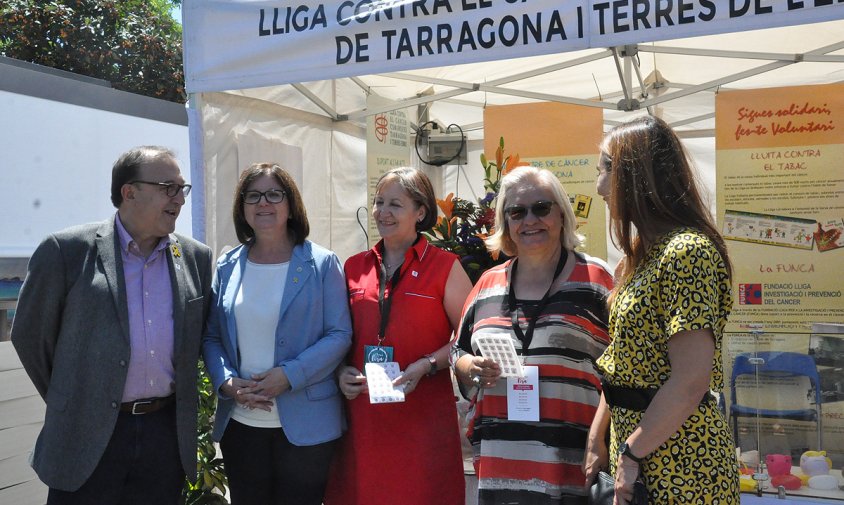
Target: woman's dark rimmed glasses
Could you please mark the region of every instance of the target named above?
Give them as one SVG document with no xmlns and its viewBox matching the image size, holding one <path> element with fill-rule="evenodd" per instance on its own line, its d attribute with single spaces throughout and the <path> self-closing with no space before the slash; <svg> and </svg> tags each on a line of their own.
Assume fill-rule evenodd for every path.
<svg viewBox="0 0 844 505">
<path fill-rule="evenodd" d="M 264 192 L 251 190 L 242 192 L 243 202 L 246 204 L 254 205 L 259 203 L 263 196 L 269 204 L 279 204 L 285 199 L 285 194 L 284 190 L 272 189 Z"/>
<path fill-rule="evenodd" d="M 182 185 L 174 183 L 160 182 L 137 180 L 129 181 L 129 184 L 139 183 L 159 186 L 166 189 L 165 190 L 168 197 L 175 197 L 180 191 L 185 198 L 189 195 L 192 187 L 190 184 L 184 184 Z"/>
<path fill-rule="evenodd" d="M 529 206 L 521 205 L 515 205 L 507 207 L 504 211 L 505 215 L 511 220 L 518 221 L 524 219 L 529 211 L 538 218 L 547 216 L 550 213 L 551 207 L 556 203 L 551 201 L 538 201 Z"/>
</svg>

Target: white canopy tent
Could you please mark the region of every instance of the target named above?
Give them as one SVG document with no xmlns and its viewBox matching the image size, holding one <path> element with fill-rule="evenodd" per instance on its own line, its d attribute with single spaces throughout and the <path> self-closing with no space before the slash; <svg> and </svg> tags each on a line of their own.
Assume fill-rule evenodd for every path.
<svg viewBox="0 0 844 505">
<path fill-rule="evenodd" d="M 844 1 L 732 0 L 609 2 L 582 0 L 574 2 L 463 0 L 300 1 L 298 7 L 265 0 L 186 0 L 183 5 L 186 81 L 191 97 L 192 181 L 198 190 L 194 208 L 194 233 L 218 250 L 235 240 L 230 216 L 231 194 L 238 172 L 253 161 L 277 160 L 297 172 L 311 223 L 313 240 L 335 250 L 343 258 L 366 247 L 365 237 L 355 221 L 358 209 L 367 204 L 365 116 L 394 109 L 416 107 L 416 116 L 459 126 L 469 135 L 469 166 L 429 170 L 443 194 L 456 189 L 465 199 L 481 192 L 478 157 L 483 148 L 483 108 L 490 105 L 551 101 L 603 108 L 606 127 L 648 112 L 664 118 L 680 132 L 707 186 L 714 187 L 714 95 L 721 90 L 844 82 Z M 522 33 L 528 19 L 543 21 L 541 43 L 507 33 Z M 430 30 L 437 37 L 451 32 L 451 52 L 423 39 Z M 357 62 L 341 40 L 357 40 L 369 51 Z M 461 25 L 472 27 L 475 47 L 465 43 L 457 53 Z M 379 108 L 366 107 L 368 94 L 381 95 L 394 102 Z M 402 53 L 399 35 L 403 29 L 412 34 Z M 497 34 L 498 45 L 479 47 Z M 518 152 L 518 146 L 507 145 L 509 152 Z"/>
</svg>

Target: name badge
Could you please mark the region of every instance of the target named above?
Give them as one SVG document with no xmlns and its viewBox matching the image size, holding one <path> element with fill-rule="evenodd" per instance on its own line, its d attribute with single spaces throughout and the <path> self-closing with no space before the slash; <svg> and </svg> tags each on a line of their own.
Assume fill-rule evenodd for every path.
<svg viewBox="0 0 844 505">
<path fill-rule="evenodd" d="M 364 345 L 364 363 L 385 363 L 393 361 L 393 346 L 382 346 Z"/>
<path fill-rule="evenodd" d="M 508 420 L 517 421 L 532 421 L 537 422 L 540 420 L 539 403 L 539 385 L 538 366 L 524 366 L 523 364 L 522 369 L 524 377 L 507 377 L 507 404 Z"/>
</svg>

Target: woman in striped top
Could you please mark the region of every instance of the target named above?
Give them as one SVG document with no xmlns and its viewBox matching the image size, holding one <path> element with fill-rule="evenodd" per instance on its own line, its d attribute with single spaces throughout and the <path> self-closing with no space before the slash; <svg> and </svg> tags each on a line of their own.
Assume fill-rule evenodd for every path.
<svg viewBox="0 0 844 505">
<path fill-rule="evenodd" d="M 574 250 L 582 241 L 575 231 L 576 223 L 569 199 L 557 178 L 550 171 L 522 166 L 504 176 L 496 208 L 496 232 L 486 241 L 490 250 L 502 252 L 514 258 L 484 273 L 469 295 L 451 358 L 456 374 L 463 384 L 474 387 L 468 434 L 474 448 L 479 504 L 585 504 L 587 491 L 581 467 L 589 426 L 600 400 L 600 379 L 594 362 L 608 344 L 606 297 L 612 286 L 612 277 L 605 263 Z M 503 336 L 512 341 L 524 370 L 538 367 L 538 411 L 527 412 L 508 405 L 508 389 L 514 394 L 531 384 L 516 386 L 516 379 L 502 377 L 500 364 L 479 354 L 478 339 L 484 336 Z"/>
</svg>

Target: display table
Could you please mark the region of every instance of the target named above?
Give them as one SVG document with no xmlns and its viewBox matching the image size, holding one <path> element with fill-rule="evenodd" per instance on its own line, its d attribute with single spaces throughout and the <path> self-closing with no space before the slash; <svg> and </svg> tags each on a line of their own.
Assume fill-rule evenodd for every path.
<svg viewBox="0 0 844 505">
<path fill-rule="evenodd" d="M 804 486 L 797 490 L 786 490 L 786 500 L 779 499 L 777 496 L 777 489 L 771 485 L 770 480 L 764 483 L 767 487 L 763 488 L 763 496 L 759 497 L 754 494 L 748 493 L 742 493 L 741 498 L 742 505 L 750 504 L 761 505 L 766 504 L 787 505 L 791 503 L 795 504 L 810 503 L 824 503 L 844 505 L 844 492 L 841 488 L 844 483 L 842 479 L 842 472 L 839 470 L 832 470 L 828 473 L 834 476 L 838 479 L 839 485 L 839 489 L 835 490 L 824 490 L 814 489 Z M 800 467 L 792 467 L 792 474 L 798 476 L 802 474 Z"/>
<path fill-rule="evenodd" d="M 816 505 L 820 503 L 831 504 L 839 504 L 843 502 L 836 500 L 825 498 L 797 497 L 793 496 L 788 496 L 784 499 L 780 499 L 775 495 L 765 494 L 761 497 L 752 494 L 744 493 L 741 496 L 741 505 L 800 505 L 807 504 Z"/>
</svg>

